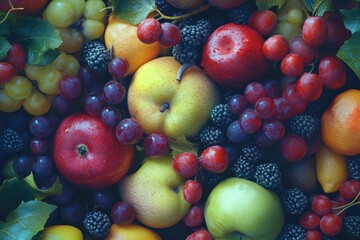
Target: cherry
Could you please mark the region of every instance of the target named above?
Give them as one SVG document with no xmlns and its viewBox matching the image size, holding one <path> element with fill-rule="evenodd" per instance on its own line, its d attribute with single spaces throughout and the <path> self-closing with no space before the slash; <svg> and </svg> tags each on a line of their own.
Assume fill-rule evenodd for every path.
<svg viewBox="0 0 360 240">
<path fill-rule="evenodd" d="M 311 207 L 314 212 L 315 213 L 320 216 L 324 216 L 330 213 L 332 204 L 331 199 L 327 196 L 323 194 L 319 194 L 313 197 L 311 204 Z"/>
<path fill-rule="evenodd" d="M 159 133 L 151 133 L 146 136 L 143 141 L 143 146 L 144 154 L 149 157 L 158 157 L 166 155 L 170 150 L 170 142 L 168 138 L 163 134 Z"/>
<path fill-rule="evenodd" d="M 183 152 L 175 156 L 172 162 L 172 166 L 181 176 L 185 178 L 189 178 L 195 175 L 199 170 L 200 165 L 198 160 L 197 155 L 191 152 Z"/>
<path fill-rule="evenodd" d="M 206 170 L 214 173 L 218 173 L 223 172 L 228 168 L 229 162 L 229 156 L 225 148 L 225 147 L 218 145 L 213 145 L 203 150 L 199 159 L 200 163 L 200 166 Z"/>
<path fill-rule="evenodd" d="M 352 179 L 343 183 L 340 188 L 339 191 L 340 196 L 347 200 L 352 200 L 359 195 L 360 189 L 360 181 L 359 181 Z"/>
<path fill-rule="evenodd" d="M 196 181 L 190 179 L 185 182 L 183 190 L 183 194 L 184 198 L 188 203 L 192 204 L 197 202 L 201 199 L 202 195 L 202 187 L 200 183 Z"/>
<path fill-rule="evenodd" d="M 303 228 L 307 230 L 315 230 L 319 227 L 320 223 L 320 216 L 311 211 L 310 211 L 303 213 L 299 218 L 299 225 Z"/>
<path fill-rule="evenodd" d="M 304 70 L 304 63 L 303 58 L 301 55 L 293 53 L 290 53 L 286 55 L 281 62 L 280 66 L 281 70 L 282 73 L 287 76 L 294 77 L 299 76 Z"/>
<path fill-rule="evenodd" d="M 322 240 L 323 238 L 322 233 L 320 231 L 316 230 L 309 230 L 305 232 L 306 240 Z"/>
<path fill-rule="evenodd" d="M 182 220 L 185 225 L 191 228 L 199 227 L 203 222 L 204 220 L 204 208 L 201 206 L 197 205 L 193 205 L 187 213 Z"/>
<path fill-rule="evenodd" d="M 320 221 L 320 228 L 323 233 L 327 236 L 330 237 L 335 236 L 341 232 L 342 226 L 342 218 L 339 216 L 335 214 L 328 214 L 324 216 L 323 216 Z"/>
<path fill-rule="evenodd" d="M 213 239 L 208 231 L 204 229 L 200 229 L 198 230 L 197 230 L 191 234 L 185 239 L 187 240 L 213 240 Z"/>
<path fill-rule="evenodd" d="M 147 18 L 143 20 L 142 20 L 137 27 L 137 35 L 140 41 L 146 44 L 150 44 L 154 43 L 159 40 L 162 33 L 162 29 L 161 25 L 159 21 L 153 18 Z"/>
</svg>

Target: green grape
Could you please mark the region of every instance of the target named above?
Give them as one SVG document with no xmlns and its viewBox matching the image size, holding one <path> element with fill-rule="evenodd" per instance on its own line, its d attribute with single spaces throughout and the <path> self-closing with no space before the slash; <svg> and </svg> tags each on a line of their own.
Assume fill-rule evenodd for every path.
<svg viewBox="0 0 360 240">
<path fill-rule="evenodd" d="M 51 106 L 51 98 L 43 94 L 36 90 L 34 90 L 30 95 L 29 97 L 24 100 L 23 104 L 23 108 L 30 114 L 35 116 L 39 116 L 44 114 L 48 112 Z"/>
<path fill-rule="evenodd" d="M 62 28 L 58 28 L 60 36 L 63 42 L 62 43 L 59 47 L 58 50 L 62 52 L 69 53 L 75 53 L 79 51 L 82 48 L 83 44 L 83 36 L 80 32 L 75 29 Z"/>
<path fill-rule="evenodd" d="M 50 70 L 44 72 L 44 74 L 40 80 L 39 78 L 37 82 L 38 84 L 39 90 L 43 93 L 50 95 L 54 95 L 58 93 L 59 86 L 62 76 L 61 72 L 53 68 L 54 69 L 48 69 Z"/>
<path fill-rule="evenodd" d="M 104 32 L 105 28 L 104 23 L 101 22 L 97 20 L 87 19 L 83 22 L 83 33 L 85 38 L 89 40 L 100 38 Z"/>
<path fill-rule="evenodd" d="M 55 1 L 51 1 L 47 7 L 44 12 L 44 18 L 52 25 L 59 28 L 65 28 L 69 26 L 74 20 L 75 16 L 75 9 L 73 5 L 70 1 L 66 0 L 53 0 Z"/>
<path fill-rule="evenodd" d="M 2 90 L 0 90 L 0 111 L 7 112 L 14 112 L 21 108 L 21 107 L 23 104 L 24 100 L 19 100 L 12 98 L 6 93 L 4 89 Z"/>
<path fill-rule="evenodd" d="M 288 10 L 286 8 L 282 7 L 283 8 L 278 9 L 276 13 L 277 15 L 277 21 L 287 21 L 288 17 Z"/>
<path fill-rule="evenodd" d="M 276 35 L 282 35 L 286 40 L 290 40 L 293 36 L 300 35 L 301 35 L 301 26 L 290 24 L 290 23 L 286 21 L 282 21 L 278 23 L 273 33 L 271 34 Z"/>
<path fill-rule="evenodd" d="M 288 10 L 291 9 L 302 9 L 304 8 L 304 4 L 302 0 L 286 0 L 284 6 L 282 6 Z"/>
<path fill-rule="evenodd" d="M 44 67 L 42 66 L 38 66 L 34 65 L 26 64 L 24 70 L 27 77 L 32 80 L 38 80 L 41 75 L 43 71 Z"/>
<path fill-rule="evenodd" d="M 106 9 L 105 11 L 106 6 L 104 2 L 100 0 L 88 0 L 86 3 L 84 11 L 84 14 L 85 18 L 89 19 L 102 21 L 106 15 Z"/>
<path fill-rule="evenodd" d="M 75 12 L 74 14 L 74 18 L 73 21 L 77 21 L 80 20 L 83 15 L 85 6 L 86 5 L 85 0 L 66 0 L 72 4 Z"/>
<path fill-rule="evenodd" d="M 19 100 L 25 99 L 26 98 L 31 94 L 32 88 L 33 87 L 31 81 L 25 77 L 21 76 L 16 76 L 12 78 L 11 81 L 5 84 L 5 91 L 9 97 Z"/>
<path fill-rule="evenodd" d="M 304 18 L 303 12 L 299 9 L 297 9 L 293 8 L 288 11 L 287 17 L 287 21 L 291 24 L 301 26 L 303 23 L 305 19 Z"/>
<path fill-rule="evenodd" d="M 78 72 L 80 68 L 80 65 L 75 56 L 63 53 L 62 53 L 52 62 L 52 66 L 54 66 L 56 70 L 60 71 L 61 72 L 63 76 L 68 75 L 73 75 L 73 76 L 77 75 Z"/>
</svg>

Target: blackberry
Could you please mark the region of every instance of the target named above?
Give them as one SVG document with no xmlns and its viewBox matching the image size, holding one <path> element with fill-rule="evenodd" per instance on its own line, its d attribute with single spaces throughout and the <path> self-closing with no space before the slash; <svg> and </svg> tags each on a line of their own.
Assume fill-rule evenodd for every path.
<svg viewBox="0 0 360 240">
<path fill-rule="evenodd" d="M 291 215 L 301 215 L 305 210 L 307 206 L 308 202 L 307 196 L 305 195 L 301 189 L 297 188 L 290 188 L 285 191 L 285 192 L 281 194 L 280 198 L 285 212 Z"/>
<path fill-rule="evenodd" d="M 176 60 L 182 64 L 186 63 L 195 64 L 199 61 L 199 54 L 198 50 L 200 45 L 204 43 L 207 38 L 208 38 L 212 31 L 212 27 L 209 21 L 201 19 L 192 24 L 192 21 L 189 21 L 180 25 L 181 29 L 180 28 L 182 38 L 179 44 L 178 44 L 172 48 L 172 54 Z"/>
<path fill-rule="evenodd" d="M 231 171 L 236 177 L 248 179 L 248 180 L 252 180 L 254 176 L 256 165 L 251 162 L 247 161 L 243 155 L 240 155 L 238 159 L 236 160 L 235 161 L 230 168 Z"/>
<path fill-rule="evenodd" d="M 320 118 L 322 114 L 325 110 L 330 104 L 332 100 L 337 94 L 339 92 L 327 89 L 324 88 L 321 95 L 320 96 L 316 101 L 310 102 L 309 103 L 304 113 L 315 116 L 319 118 Z"/>
<path fill-rule="evenodd" d="M 247 161 L 255 163 L 258 163 L 264 160 L 265 158 L 265 152 L 263 148 L 258 145 L 254 142 L 250 142 L 242 146 L 240 151 L 241 153 Z"/>
<path fill-rule="evenodd" d="M 201 130 L 200 135 L 200 143 L 203 148 L 206 148 L 213 145 L 220 145 L 224 142 L 225 138 L 225 134 L 224 134 L 223 130 L 215 126 L 211 125 L 207 125 Z"/>
<path fill-rule="evenodd" d="M 227 104 L 222 103 L 217 105 L 212 109 L 210 117 L 212 123 L 217 126 L 224 128 L 227 128 L 230 123 L 235 119 L 229 109 Z"/>
<path fill-rule="evenodd" d="M 280 240 L 306 240 L 305 230 L 299 225 L 294 223 L 287 223 L 283 228 L 280 234 L 279 239 Z"/>
<path fill-rule="evenodd" d="M 4 128 L 0 133 L 0 150 L 4 152 L 9 154 L 13 154 L 18 153 L 22 151 L 24 147 L 24 142 L 22 138 L 18 132 L 10 128 Z"/>
<path fill-rule="evenodd" d="M 7 127 L 8 127 L 20 133 L 28 128 L 28 125 L 32 117 L 26 111 L 22 109 L 19 110 L 10 114 L 9 115 L 7 119 Z"/>
<path fill-rule="evenodd" d="M 99 73 L 107 73 L 108 69 L 108 65 L 111 60 L 110 55 L 106 48 L 104 44 L 101 40 L 93 40 L 88 42 L 83 46 L 82 53 L 83 57 L 87 65 L 93 70 Z"/>
<path fill-rule="evenodd" d="M 320 119 L 312 115 L 306 114 L 301 114 L 295 116 L 289 120 L 288 126 L 290 130 L 305 139 L 311 139 L 319 136 L 320 128 Z"/>
<path fill-rule="evenodd" d="M 216 173 L 211 172 L 204 169 L 201 169 L 200 172 L 200 176 L 201 180 L 203 183 L 211 188 L 215 187 L 215 186 L 223 180 L 227 178 L 228 176 L 226 172 Z"/>
<path fill-rule="evenodd" d="M 360 181 L 360 155 L 354 155 L 356 156 L 349 157 L 348 160 L 348 169 L 350 177 L 353 179 Z"/>
<path fill-rule="evenodd" d="M 180 11 L 182 10 L 176 8 L 170 4 L 165 0 L 155 0 L 155 3 L 159 11 L 165 15 L 170 16 L 175 16 L 184 14 L 184 11 Z"/>
<path fill-rule="evenodd" d="M 348 236 L 356 238 L 360 238 L 360 216 L 345 216 L 343 219 L 343 229 Z"/>
<path fill-rule="evenodd" d="M 89 233 L 89 234 L 94 237 L 105 238 L 108 233 L 111 223 L 110 217 L 106 214 L 100 211 L 91 211 L 86 214 L 86 215 L 83 221 L 83 224 L 85 228 Z"/>
<path fill-rule="evenodd" d="M 253 4 L 253 1 L 249 1 L 243 4 L 238 7 L 227 10 L 225 14 L 228 20 L 237 24 L 247 24 L 248 21 L 252 12 L 256 9 L 255 4 Z"/>
<path fill-rule="evenodd" d="M 257 165 L 254 175 L 254 178 L 257 183 L 262 186 L 268 189 L 272 190 L 280 186 L 281 182 L 281 173 L 280 169 L 277 164 L 273 163 L 265 163 Z"/>
</svg>

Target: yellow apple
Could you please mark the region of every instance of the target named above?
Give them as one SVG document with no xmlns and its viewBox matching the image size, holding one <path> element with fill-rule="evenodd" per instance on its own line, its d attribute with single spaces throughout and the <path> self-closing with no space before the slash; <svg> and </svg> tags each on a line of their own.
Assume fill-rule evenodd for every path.
<svg viewBox="0 0 360 240">
<path fill-rule="evenodd" d="M 145 133 L 149 134 L 155 132 L 162 133 L 170 138 L 175 139 L 182 135 L 189 139 L 198 135 L 201 129 L 206 123 L 210 117 L 211 111 L 220 101 L 220 95 L 217 87 L 205 74 L 201 68 L 193 66 L 186 70 L 179 81 L 176 79 L 180 64 L 171 56 L 157 58 L 150 61 L 141 66 L 135 73 L 131 81 L 128 91 L 128 108 L 131 116 L 139 121 Z"/>
<path fill-rule="evenodd" d="M 144 162 L 136 172 L 124 178 L 118 185 L 120 195 L 122 200 L 129 203 L 134 207 L 135 213 L 135 217 L 142 223 L 147 226 L 154 228 L 165 228 L 173 226 L 183 218 L 190 208 L 190 204 L 183 198 L 183 187 L 185 180 L 172 168 L 172 157 L 168 156 L 158 158 L 145 158 Z"/>
</svg>

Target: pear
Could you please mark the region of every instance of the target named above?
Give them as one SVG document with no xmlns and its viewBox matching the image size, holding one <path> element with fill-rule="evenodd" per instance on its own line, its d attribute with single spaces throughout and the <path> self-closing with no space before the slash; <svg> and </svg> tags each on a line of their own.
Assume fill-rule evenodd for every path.
<svg viewBox="0 0 360 240">
<path fill-rule="evenodd" d="M 126 177 L 118 184 L 119 193 L 123 201 L 130 203 L 134 208 L 135 212 L 135 216 L 140 222 L 149 227 L 156 228 L 167 228 L 173 226 L 181 220 L 190 209 L 190 204 L 183 198 L 183 188 L 185 181 L 172 167 L 172 156 L 164 156 L 166 157 L 154 158 L 145 158 L 143 163 L 139 169 L 133 174 Z"/>
</svg>

